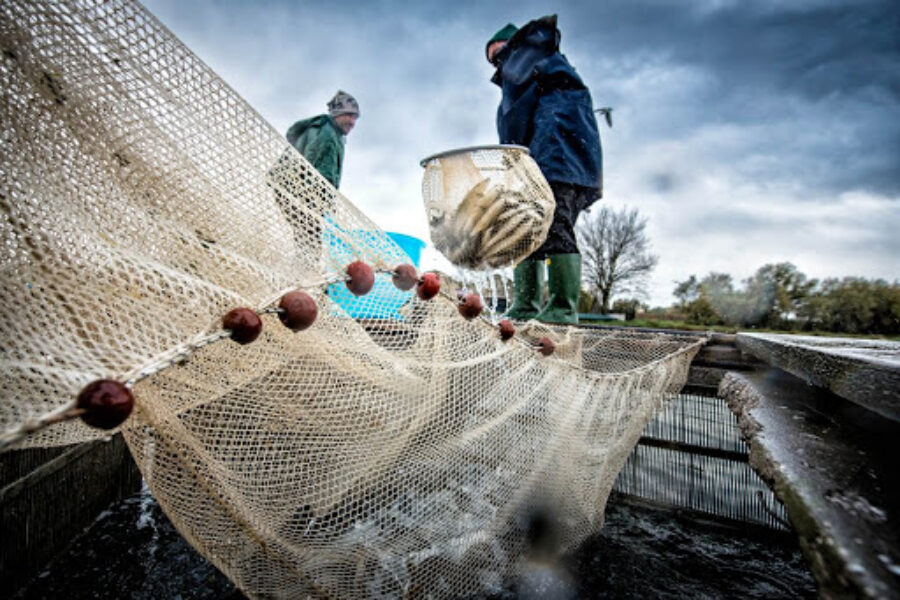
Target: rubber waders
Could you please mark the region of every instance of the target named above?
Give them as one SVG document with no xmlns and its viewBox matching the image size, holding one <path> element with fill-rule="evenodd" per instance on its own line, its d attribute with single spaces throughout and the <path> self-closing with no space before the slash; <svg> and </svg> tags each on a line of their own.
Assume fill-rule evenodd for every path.
<svg viewBox="0 0 900 600">
<path fill-rule="evenodd" d="M 543 261 L 533 260 L 526 260 L 519 263 L 514 269 L 514 301 L 512 307 L 505 313 L 506 317 L 515 320 L 527 320 L 535 318 L 541 309 L 543 285 Z"/>
<path fill-rule="evenodd" d="M 574 253 L 551 255 L 549 259 L 548 269 L 549 275 L 549 298 L 548 303 L 536 318 L 540 321 L 549 323 L 570 324 L 578 324 L 578 303 L 581 284 L 581 254 Z"/>
</svg>

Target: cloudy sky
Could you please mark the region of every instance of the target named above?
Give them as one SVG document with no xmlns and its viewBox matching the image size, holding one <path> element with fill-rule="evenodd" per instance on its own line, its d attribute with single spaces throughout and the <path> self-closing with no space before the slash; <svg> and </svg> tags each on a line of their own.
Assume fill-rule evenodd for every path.
<svg viewBox="0 0 900 600">
<path fill-rule="evenodd" d="M 900 2 L 891 0 L 608 0 L 584 2 L 386 1 L 216 1 L 146 0 L 149 9 L 282 133 L 296 120 L 324 112 L 326 102 L 340 87 L 360 101 L 362 117 L 348 139 L 341 190 L 382 228 L 429 239 L 421 196 L 421 158 L 444 149 L 497 142 L 494 117 L 500 91 L 488 81 L 493 72 L 484 59 L 484 42 L 507 21 L 519 25 L 545 14 L 558 13 L 562 50 L 590 88 L 596 106 L 613 106 L 614 128 L 602 127 L 606 203 L 613 207 L 636 207 L 647 219 L 653 251 L 661 257 L 648 290 L 651 305 L 670 305 L 675 281 L 717 270 L 743 280 L 766 262 L 789 261 L 812 277 L 856 275 L 900 279 Z"/>
</svg>

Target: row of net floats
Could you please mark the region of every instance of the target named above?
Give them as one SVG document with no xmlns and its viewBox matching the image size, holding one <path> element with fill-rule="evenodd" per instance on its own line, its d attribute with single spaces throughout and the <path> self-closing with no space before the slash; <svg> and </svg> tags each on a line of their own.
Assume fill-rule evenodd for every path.
<svg viewBox="0 0 900 600">
<path fill-rule="evenodd" d="M 277 314 L 283 325 L 295 332 L 307 329 L 314 323 L 318 315 L 318 307 L 312 296 L 301 288 L 283 294 L 276 306 L 257 311 L 247 307 L 234 308 L 224 315 L 221 330 L 192 344 L 172 358 L 143 369 L 133 377 L 124 381 L 112 379 L 98 379 L 86 385 L 79 393 L 74 401 L 52 412 L 23 424 L 0 437 L 0 452 L 28 435 L 56 423 L 77 418 L 92 427 L 109 430 L 120 426 L 130 415 L 134 406 L 134 396 L 131 389 L 137 382 L 175 364 L 184 364 L 192 352 L 226 338 L 243 345 L 255 341 L 262 332 L 261 314 Z M 392 270 L 384 269 L 376 272 L 390 274 L 394 285 L 403 292 L 415 288 L 417 296 L 424 301 L 430 300 L 439 294 L 441 286 L 439 275 L 434 272 L 425 272 L 420 276 L 413 265 L 401 264 Z M 322 283 L 327 285 L 344 281 L 349 291 L 356 296 L 363 296 L 373 289 L 376 270 L 358 259 L 348 265 L 342 276 Z M 459 292 L 456 303 L 460 315 L 469 321 L 476 318 L 483 312 L 483 303 L 479 294 Z M 543 337 L 531 346 L 545 357 L 554 353 L 555 344 L 549 337 Z M 503 319 L 497 325 L 500 339 L 505 342 L 515 335 L 515 327 L 509 319 Z"/>
</svg>

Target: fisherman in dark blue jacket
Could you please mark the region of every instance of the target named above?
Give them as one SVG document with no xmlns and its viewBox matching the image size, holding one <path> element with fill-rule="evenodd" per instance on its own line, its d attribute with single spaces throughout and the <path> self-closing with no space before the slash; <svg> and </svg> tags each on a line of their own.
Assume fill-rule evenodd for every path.
<svg viewBox="0 0 900 600">
<path fill-rule="evenodd" d="M 491 81 L 502 88 L 502 99 L 496 116 L 500 143 L 526 146 L 552 188 L 556 203 L 554 217 L 545 243 L 515 268 L 515 301 L 506 316 L 520 320 L 535 318 L 544 322 L 578 324 L 577 309 L 581 277 L 581 256 L 577 246 L 574 228 L 579 213 L 602 196 L 602 156 L 598 128 L 590 93 L 574 69 L 559 51 L 560 33 L 556 25 L 556 15 L 533 20 L 520 29 L 510 24 L 498 31 L 486 44 L 486 57 L 497 69 Z M 546 306 L 542 305 L 543 262 L 546 258 L 549 264 L 549 299 Z"/>
</svg>

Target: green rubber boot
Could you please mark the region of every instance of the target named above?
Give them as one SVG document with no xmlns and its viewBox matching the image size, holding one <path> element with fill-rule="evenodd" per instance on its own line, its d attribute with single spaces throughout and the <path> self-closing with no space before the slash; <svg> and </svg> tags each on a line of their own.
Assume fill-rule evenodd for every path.
<svg viewBox="0 0 900 600">
<path fill-rule="evenodd" d="M 581 284 L 581 254 L 574 253 L 553 255 L 549 257 L 549 290 L 550 294 L 548 303 L 537 316 L 537 320 L 548 323 L 569 324 L 578 324 L 578 303 Z"/>
<path fill-rule="evenodd" d="M 543 284 L 543 261 L 533 260 L 526 260 L 519 263 L 514 269 L 514 301 L 512 306 L 506 311 L 505 316 L 510 319 L 523 321 L 535 318 L 541 309 Z"/>
</svg>

